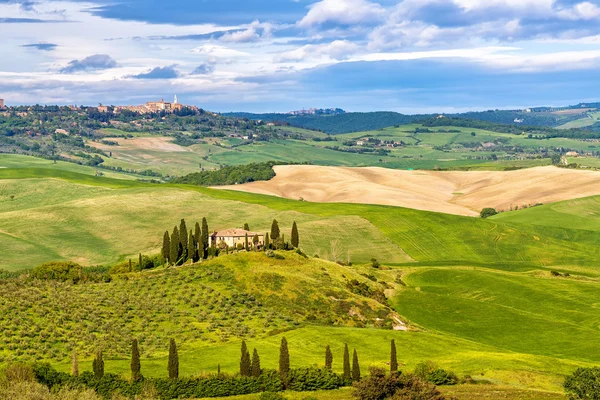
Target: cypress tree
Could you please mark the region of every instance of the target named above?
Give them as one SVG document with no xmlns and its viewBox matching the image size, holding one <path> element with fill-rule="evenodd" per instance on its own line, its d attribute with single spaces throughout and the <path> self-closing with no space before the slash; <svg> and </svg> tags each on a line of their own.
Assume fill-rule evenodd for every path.
<svg viewBox="0 0 600 400">
<path fill-rule="evenodd" d="M 251 365 L 250 354 L 247 348 L 245 341 L 242 341 L 241 350 L 240 371 L 240 375 L 243 376 L 250 376 L 251 374 Z"/>
<path fill-rule="evenodd" d="M 140 271 L 143 269 L 142 254 L 140 253 L 139 252 L 138 267 L 137 269 Z"/>
<path fill-rule="evenodd" d="M 291 243 L 294 248 L 298 248 L 299 246 L 299 239 L 297 225 L 295 221 L 293 223 L 291 234 Z"/>
<path fill-rule="evenodd" d="M 130 363 L 131 371 L 131 379 L 133 382 L 137 381 L 141 379 L 141 370 L 140 357 L 137 339 L 133 339 L 132 343 L 132 347 L 131 364 Z"/>
<path fill-rule="evenodd" d="M 202 239 L 201 232 L 200 224 L 196 221 L 194 236 L 195 240 L 194 261 L 197 262 L 201 258 L 203 254 L 200 253 L 200 244 Z"/>
<path fill-rule="evenodd" d="M 133 270 L 132 261 L 133 260 L 129 259 L 129 272 L 132 272 Z"/>
<path fill-rule="evenodd" d="M 185 262 L 188 258 L 188 232 L 186 224 L 184 219 L 181 219 L 179 231 L 180 235 L 180 243 L 182 250 L 181 254 L 182 262 Z"/>
<path fill-rule="evenodd" d="M 161 254 L 164 260 L 168 260 L 170 257 L 170 239 L 169 232 L 165 231 L 163 238 L 163 243 L 161 251 Z"/>
<path fill-rule="evenodd" d="M 270 234 L 271 240 L 273 240 L 274 241 L 278 239 L 280 235 L 280 232 L 277 220 L 273 220 L 271 228 L 271 236 Z"/>
<path fill-rule="evenodd" d="M 104 375 L 104 363 L 101 349 L 98 349 L 98 350 L 94 359 L 92 367 L 93 367 L 93 372 L 96 378 L 102 378 Z"/>
<path fill-rule="evenodd" d="M 350 359 L 348 346 L 349 345 L 345 344 L 343 358 L 343 377 L 348 380 L 350 380 L 352 376 L 350 364 Z"/>
<path fill-rule="evenodd" d="M 396 350 L 395 341 L 393 338 L 391 341 L 391 350 L 390 365 L 390 369 L 391 373 L 397 373 L 398 371 L 398 366 Z"/>
<path fill-rule="evenodd" d="M 257 251 L 259 242 L 259 238 L 258 234 L 255 234 L 252 240 L 253 244 L 253 248 L 256 252 Z"/>
<path fill-rule="evenodd" d="M 248 251 L 249 251 L 249 240 L 247 232 L 245 235 L 245 250 Z"/>
<path fill-rule="evenodd" d="M 207 259 L 208 255 L 209 241 L 209 235 L 208 226 L 206 218 L 202 218 L 202 226 L 201 233 L 202 241 L 201 239 L 202 247 L 201 245 L 202 251 L 202 257 L 203 259 Z"/>
<path fill-rule="evenodd" d="M 279 372 L 285 384 L 286 381 L 289 374 L 290 368 L 290 363 L 288 345 L 287 341 L 284 336 L 281 341 L 280 349 L 279 364 Z"/>
<path fill-rule="evenodd" d="M 170 338 L 169 353 L 168 367 L 169 379 L 178 379 L 179 375 L 179 364 L 178 353 L 175 340 Z"/>
<path fill-rule="evenodd" d="M 76 351 L 73 351 L 72 358 L 72 376 L 79 376 L 79 371 L 78 356 Z"/>
<path fill-rule="evenodd" d="M 196 246 L 195 245 L 194 234 L 193 236 L 192 230 L 190 230 L 188 238 L 188 246 L 187 244 L 188 251 L 188 255 L 187 260 L 190 261 L 194 261 L 194 255 L 195 251 L 194 250 Z"/>
<path fill-rule="evenodd" d="M 199 243 L 201 239 L 201 230 L 200 225 L 197 221 L 195 224 L 194 233 L 194 237 L 197 243 Z"/>
<path fill-rule="evenodd" d="M 360 370 L 359 362 L 358 361 L 358 357 L 356 349 L 355 348 L 353 353 L 352 370 L 352 380 L 355 381 L 359 381 L 361 377 Z"/>
<path fill-rule="evenodd" d="M 245 223 L 243 229 L 247 231 L 250 231 L 249 224 L 247 223 Z"/>
<path fill-rule="evenodd" d="M 179 232 L 177 227 L 175 226 L 173 230 L 173 232 L 171 236 L 170 249 L 170 255 L 169 260 L 171 265 L 173 265 L 177 263 L 179 259 Z"/>
<path fill-rule="evenodd" d="M 332 353 L 329 344 L 326 348 L 325 357 L 325 367 L 330 370 L 332 369 L 333 358 L 333 354 Z"/>
<path fill-rule="evenodd" d="M 261 375 L 261 371 L 260 358 L 258 353 L 256 349 L 254 349 L 253 352 L 251 368 L 251 375 L 254 377 L 258 377 Z"/>
<path fill-rule="evenodd" d="M 265 242 L 264 249 L 266 250 L 270 248 L 270 240 L 269 233 L 266 233 L 265 238 Z"/>
</svg>

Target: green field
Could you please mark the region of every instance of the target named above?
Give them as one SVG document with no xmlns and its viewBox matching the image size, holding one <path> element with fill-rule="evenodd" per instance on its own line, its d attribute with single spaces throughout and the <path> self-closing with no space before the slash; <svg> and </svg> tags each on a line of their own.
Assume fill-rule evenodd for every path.
<svg viewBox="0 0 600 400">
<path fill-rule="evenodd" d="M 262 132 L 283 132 L 287 135 L 301 135 L 304 139 L 272 138 L 268 141 L 244 142 L 241 138 L 221 137 L 203 138 L 202 143 L 184 147 L 171 143 L 171 137 L 137 133 L 133 140 L 123 138 L 128 132 L 104 128 L 103 133 L 119 138 L 122 146 L 104 146 L 92 141 L 87 142 L 96 147 L 100 146 L 105 153 L 112 152 L 112 157 L 103 157 L 106 166 L 138 171 L 150 169 L 164 175 L 179 176 L 198 171 L 201 166 L 206 169 L 216 169 L 223 165 L 242 165 L 255 162 L 276 161 L 284 163 L 307 163 L 332 166 L 378 166 L 397 169 L 456 169 L 501 170 L 515 168 L 524 168 L 551 164 L 550 158 L 541 158 L 540 153 L 558 148 L 572 149 L 581 152 L 595 152 L 600 150 L 600 144 L 573 139 L 559 138 L 543 139 L 529 138 L 525 135 L 501 133 L 472 128 L 446 127 L 427 128 L 430 132 L 415 133 L 416 129 L 426 129 L 416 123 L 372 131 L 360 132 L 332 136 L 335 141 L 322 141 L 328 134 L 297 128 L 260 127 Z M 350 149 L 343 143 L 349 141 L 353 143 L 359 138 L 374 138 L 385 141 L 398 142 L 402 141 L 405 145 L 391 148 L 377 147 L 371 150 L 387 150 L 388 154 L 350 152 L 331 149 L 336 146 L 342 149 Z M 147 142 L 161 140 L 169 147 L 147 146 Z M 590 164 L 598 159 L 590 158 Z M 362 146 L 351 146 L 358 150 Z M 518 151 L 509 150 L 516 147 Z"/>
<path fill-rule="evenodd" d="M 600 197 L 579 199 L 502 214 L 487 220 L 392 207 L 354 204 L 318 204 L 252 194 L 181 185 L 153 184 L 95 176 L 85 167 L 47 162 L 26 165 L 28 158 L 0 157 L 6 168 L 0 169 L 0 249 L 11 249 L 0 260 L 0 269 L 17 270 L 52 260 L 74 260 L 86 265 L 111 264 L 131 257 L 158 252 L 163 232 L 185 218 L 189 226 L 206 215 L 211 228 L 220 229 L 250 224 L 251 229 L 266 232 L 275 217 L 287 237 L 293 221 L 298 221 L 302 249 L 311 257 L 307 260 L 293 253 L 282 253 L 286 260 L 276 261 L 260 253 L 224 256 L 208 263 L 167 270 L 158 270 L 115 279 L 111 283 L 75 285 L 25 281 L 3 285 L 2 315 L 4 343 L 0 361 L 44 359 L 63 370 L 69 370 L 69 356 L 74 347 L 81 351 L 82 369 L 90 369 L 90 355 L 98 342 L 114 350 L 107 352 L 106 370 L 125 374 L 128 370 L 127 342 L 134 335 L 141 340 L 143 373 L 148 376 L 165 376 L 168 338 L 175 337 L 179 341 L 182 375 L 216 371 L 217 364 L 230 373 L 237 369 L 241 338 L 259 350 L 265 368 L 275 368 L 279 341 L 283 335 L 289 340 L 293 366 L 322 365 L 323 347 L 330 344 L 334 351 L 334 368 L 339 371 L 342 343 L 358 348 L 363 374 L 372 365 L 386 366 L 390 340 L 395 338 L 403 370 L 411 370 L 421 360 L 432 360 L 443 367 L 491 384 L 443 388 L 463 399 L 488 398 L 540 399 L 560 398 L 562 378 L 577 367 L 600 364 L 600 313 L 598 307 L 600 247 Z M 354 277 L 374 288 L 387 288 L 391 309 L 347 291 L 346 281 Z M 387 319 L 392 311 L 408 324 L 408 332 L 376 328 L 375 318 Z M 229 302 L 233 293 L 253 296 L 263 304 L 259 307 Z M 385 265 L 375 270 L 368 262 L 374 256 Z M 335 259 L 355 263 L 350 268 L 327 261 Z M 550 271 L 568 272 L 571 276 L 553 276 Z M 358 313 L 337 302 L 353 303 Z M 340 391 L 317 397 L 334 399 Z M 49 335 L 40 346 L 39 331 Z M 61 329 L 51 329 L 60 320 Z"/>
</svg>

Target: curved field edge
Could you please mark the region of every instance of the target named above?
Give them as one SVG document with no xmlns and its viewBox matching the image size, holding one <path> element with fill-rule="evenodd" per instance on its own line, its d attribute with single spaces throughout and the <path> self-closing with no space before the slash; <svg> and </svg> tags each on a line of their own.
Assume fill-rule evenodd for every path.
<svg viewBox="0 0 600 400">
<path fill-rule="evenodd" d="M 216 201 L 228 201 L 258 205 L 276 212 L 295 212 L 322 218 L 357 216 L 366 220 L 414 260 L 421 262 L 456 262 L 494 265 L 504 269 L 519 268 L 579 265 L 590 266 L 600 261 L 600 233 L 562 227 L 552 227 L 474 218 L 387 206 L 333 203 L 313 203 L 284 199 L 270 196 L 219 190 L 193 186 L 164 184 L 159 185 L 84 175 L 68 171 L 57 171 L 45 169 L 23 169 L 0 169 L 0 179 L 47 178 L 58 178 L 72 183 L 116 189 L 139 189 L 142 194 L 149 189 L 176 189 L 201 193 Z M 154 228 L 160 230 L 169 228 L 171 224 Z M 134 248 L 129 254 L 135 254 L 142 248 Z M 173 215 L 174 223 L 183 215 Z M 210 209 L 206 213 L 210 218 Z M 396 262 L 390 259 L 383 261 Z"/>
</svg>

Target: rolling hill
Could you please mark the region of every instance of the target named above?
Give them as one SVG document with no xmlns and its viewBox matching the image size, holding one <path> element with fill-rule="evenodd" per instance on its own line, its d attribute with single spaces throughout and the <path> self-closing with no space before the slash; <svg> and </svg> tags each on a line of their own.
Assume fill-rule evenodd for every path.
<svg viewBox="0 0 600 400">
<path fill-rule="evenodd" d="M 324 202 L 378 204 L 389 205 L 468 216 L 478 216 L 483 207 L 491 207 L 502 210 L 553 202 L 600 194 L 597 172 L 546 167 L 532 168 L 514 171 L 471 171 L 465 172 L 407 171 L 378 168 L 352 168 L 294 165 L 290 166 L 274 166 L 276 176 L 271 180 L 247 183 L 242 185 L 220 186 L 221 189 L 241 191 L 279 196 L 291 199 L 302 199 L 313 202 Z"/>
</svg>

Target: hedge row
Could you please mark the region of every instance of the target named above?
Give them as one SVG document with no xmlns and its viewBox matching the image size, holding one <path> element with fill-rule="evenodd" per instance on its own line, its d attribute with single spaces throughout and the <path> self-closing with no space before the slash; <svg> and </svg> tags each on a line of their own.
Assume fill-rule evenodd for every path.
<svg viewBox="0 0 600 400">
<path fill-rule="evenodd" d="M 291 369 L 286 382 L 283 381 L 280 374 L 276 371 L 263 371 L 259 377 L 244 377 L 237 375 L 218 374 L 202 377 L 174 379 L 154 379 L 146 378 L 136 382 L 131 382 L 115 374 L 106 374 L 101 378 L 96 378 L 92 372 L 85 372 L 78 376 L 72 376 L 66 373 L 56 371 L 48 364 L 41 364 L 34 366 L 36 378 L 39 382 L 51 388 L 66 386 L 91 388 L 104 398 L 110 398 L 114 392 L 127 396 L 134 396 L 140 394 L 144 385 L 150 383 L 156 390 L 161 399 L 186 398 L 221 397 L 264 392 L 278 392 L 287 389 L 299 391 L 330 390 L 352 384 L 341 376 L 328 369 L 309 368 Z"/>
</svg>

